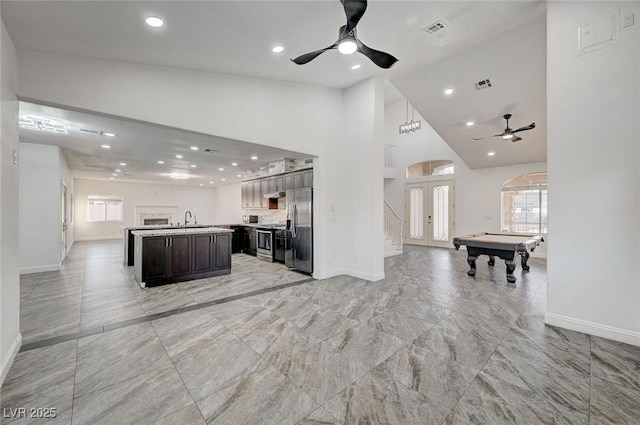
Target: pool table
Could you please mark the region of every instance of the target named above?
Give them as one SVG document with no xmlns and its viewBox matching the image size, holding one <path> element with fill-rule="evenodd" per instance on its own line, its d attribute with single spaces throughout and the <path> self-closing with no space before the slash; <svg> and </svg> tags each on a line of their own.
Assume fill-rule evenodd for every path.
<svg viewBox="0 0 640 425">
<path fill-rule="evenodd" d="M 461 245 L 465 245 L 468 253 L 467 261 L 471 268 L 467 273 L 470 276 L 476 276 L 476 260 L 479 255 L 489 255 L 489 260 L 488 264 L 492 267 L 495 263 L 495 256 L 505 260 L 506 267 L 507 281 L 511 283 L 515 283 L 517 279 L 513 274 L 515 267 L 515 257 L 518 253 L 521 257 L 521 263 L 523 271 L 528 271 L 530 267 L 526 264 L 529 257 L 529 252 L 533 252 L 538 245 L 544 241 L 541 235 L 509 233 L 490 233 L 483 232 L 453 238 L 453 243 L 457 251 Z"/>
</svg>

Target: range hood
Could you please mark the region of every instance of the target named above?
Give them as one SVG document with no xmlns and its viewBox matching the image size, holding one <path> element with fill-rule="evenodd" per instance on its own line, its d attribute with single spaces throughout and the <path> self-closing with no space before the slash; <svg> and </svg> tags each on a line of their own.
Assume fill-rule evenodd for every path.
<svg viewBox="0 0 640 425">
<path fill-rule="evenodd" d="M 284 191 L 279 191 L 281 192 L 276 192 L 265 194 L 264 193 L 264 198 L 271 198 L 269 199 L 278 198 L 282 198 L 286 197 L 286 192 Z"/>
</svg>

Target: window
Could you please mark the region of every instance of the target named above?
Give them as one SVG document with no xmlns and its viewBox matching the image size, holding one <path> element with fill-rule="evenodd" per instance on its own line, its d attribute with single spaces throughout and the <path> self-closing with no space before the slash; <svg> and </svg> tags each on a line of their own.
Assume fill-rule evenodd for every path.
<svg viewBox="0 0 640 425">
<path fill-rule="evenodd" d="M 523 233 L 535 233 L 533 234 L 547 233 L 547 173 L 533 173 L 514 178 L 502 184 L 502 230 L 506 232 Z"/>
<path fill-rule="evenodd" d="M 88 221 L 122 221 L 123 211 L 122 198 L 115 196 L 93 195 L 88 195 L 87 218 Z"/>
<path fill-rule="evenodd" d="M 412 165 L 407 168 L 407 178 L 412 177 L 417 177 L 437 175 L 443 175 L 454 174 L 454 166 L 453 161 L 445 160 L 436 160 L 432 161 L 426 161 L 422 162 Z"/>
</svg>

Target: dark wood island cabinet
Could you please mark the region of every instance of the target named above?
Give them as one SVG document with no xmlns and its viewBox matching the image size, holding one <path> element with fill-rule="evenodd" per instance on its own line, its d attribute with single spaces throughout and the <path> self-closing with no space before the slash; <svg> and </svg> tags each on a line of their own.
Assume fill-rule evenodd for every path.
<svg viewBox="0 0 640 425">
<path fill-rule="evenodd" d="M 134 231 L 135 241 L 135 259 L 134 263 L 136 281 L 143 287 L 154 286 L 227 274 L 231 273 L 231 240 L 232 230 L 212 227 L 195 229 L 177 229 Z"/>
</svg>

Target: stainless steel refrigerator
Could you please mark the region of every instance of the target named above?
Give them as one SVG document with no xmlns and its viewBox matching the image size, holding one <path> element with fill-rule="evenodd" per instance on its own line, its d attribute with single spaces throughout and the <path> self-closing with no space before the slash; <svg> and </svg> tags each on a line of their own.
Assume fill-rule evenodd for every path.
<svg viewBox="0 0 640 425">
<path fill-rule="evenodd" d="M 287 214 L 287 233 L 285 257 L 285 265 L 290 268 L 298 271 L 311 274 L 313 271 L 313 219 L 312 215 L 313 207 L 313 189 L 309 187 L 286 190 Z"/>
</svg>

